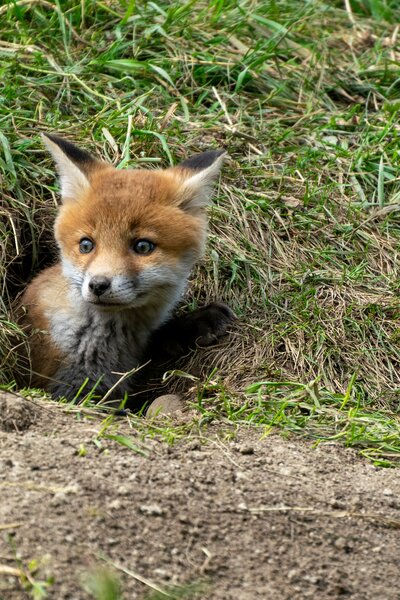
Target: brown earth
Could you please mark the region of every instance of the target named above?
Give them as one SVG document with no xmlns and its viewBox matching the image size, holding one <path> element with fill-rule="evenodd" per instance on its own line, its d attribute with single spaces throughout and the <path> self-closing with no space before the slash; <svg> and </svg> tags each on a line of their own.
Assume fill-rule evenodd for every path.
<svg viewBox="0 0 400 600">
<path fill-rule="evenodd" d="M 144 598 L 153 585 L 167 590 L 169 586 L 203 581 L 203 589 L 191 598 L 223 600 L 338 598 L 393 600 L 400 598 L 399 578 L 400 522 L 400 483 L 397 470 L 377 469 L 352 451 L 329 443 L 315 448 L 300 439 L 285 440 L 277 435 L 262 437 L 262 429 L 241 428 L 230 440 L 222 434 L 227 426 L 213 424 L 200 436 L 191 436 L 172 447 L 161 441 L 146 439 L 147 457 L 110 440 L 102 440 L 102 450 L 93 443 L 101 425 L 101 419 L 88 419 L 49 403 L 34 403 L 3 396 L 0 403 L 0 600 L 22 600 L 29 597 L 12 569 L 26 570 L 34 558 L 39 568 L 32 576 L 37 582 L 51 575 L 55 580 L 46 597 L 58 600 L 84 600 L 92 597 L 82 588 L 81 575 L 106 561 L 131 572 L 130 576 L 119 569 L 124 599 Z M 118 429 L 144 445 L 122 420 Z M 179 597 L 168 592 L 158 597 Z"/>
</svg>

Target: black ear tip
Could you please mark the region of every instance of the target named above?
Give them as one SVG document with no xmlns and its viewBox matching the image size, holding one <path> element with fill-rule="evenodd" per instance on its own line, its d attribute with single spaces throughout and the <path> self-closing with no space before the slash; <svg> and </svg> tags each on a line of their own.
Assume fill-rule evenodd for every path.
<svg viewBox="0 0 400 600">
<path fill-rule="evenodd" d="M 41 133 L 45 141 L 47 139 L 58 146 L 65 155 L 71 160 L 78 165 L 86 163 L 88 164 L 92 164 L 97 162 L 95 158 L 88 152 L 79 148 L 70 142 L 63 138 L 57 135 L 53 134 L 45 133 Z"/>
<path fill-rule="evenodd" d="M 52 134 L 47 132 L 42 132 L 41 134 L 43 139 L 48 139 L 53 142 L 58 144 L 59 146 L 64 140 L 64 139 L 56 134 Z"/>
<path fill-rule="evenodd" d="M 219 150 L 208 151 L 194 155 L 180 163 L 179 167 L 195 170 L 201 170 L 210 167 L 216 160 L 222 156 L 227 154 L 227 151 L 224 149 L 217 149 Z"/>
<path fill-rule="evenodd" d="M 54 143 L 61 147 L 65 144 L 70 144 L 66 139 L 56 134 L 46 132 L 42 132 L 41 134 L 44 141 L 49 140 Z"/>
</svg>

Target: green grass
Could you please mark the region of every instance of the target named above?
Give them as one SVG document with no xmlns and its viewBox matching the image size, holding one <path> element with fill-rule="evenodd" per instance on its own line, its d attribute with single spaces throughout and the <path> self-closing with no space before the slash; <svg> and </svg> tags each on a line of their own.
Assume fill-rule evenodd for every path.
<svg viewBox="0 0 400 600">
<path fill-rule="evenodd" d="M 245 423 L 305 436 L 318 442 L 332 439 L 358 448 L 366 457 L 385 465 L 399 462 L 400 331 L 399 270 L 400 219 L 399 152 L 400 80 L 397 72 L 400 55 L 397 27 L 400 9 L 396 0 L 350 0 L 347 11 L 343 1 L 253 0 L 193 0 L 149 2 L 74 0 L 23 2 L 14 0 L 0 6 L 0 184 L 2 198 L 0 228 L 1 263 L 0 368 L 5 385 L 15 377 L 15 348 L 19 338 L 10 309 L 11 301 L 35 272 L 54 258 L 51 225 L 57 203 L 54 167 L 41 145 L 39 131 L 57 131 L 121 166 L 166 166 L 200 150 L 225 146 L 232 157 L 224 172 L 214 201 L 208 254 L 195 273 L 186 303 L 192 307 L 217 297 L 229 303 L 240 317 L 240 325 L 228 347 L 201 355 L 201 361 L 218 367 L 216 389 L 206 382 L 197 405 L 204 421 L 221 417 L 232 424 Z"/>
<path fill-rule="evenodd" d="M 7 541 L 14 556 L 14 560 L 15 566 L 0 565 L 0 574 L 4 576 L 8 575 L 18 578 L 22 589 L 27 593 L 32 600 L 42 600 L 48 597 L 48 593 L 54 583 L 54 579 L 52 575 L 48 573 L 48 557 L 32 558 L 26 564 L 20 557 L 12 535 L 7 537 Z M 46 578 L 42 577 L 43 573 Z"/>
<path fill-rule="evenodd" d="M 87 573 L 82 582 L 84 588 L 94 600 L 122 600 L 121 587 L 118 579 L 116 573 L 118 571 L 129 577 L 134 579 L 143 584 L 149 591 L 143 596 L 143 600 L 163 600 L 167 599 L 176 600 L 188 600 L 207 588 L 205 585 L 197 582 L 180 586 L 165 585 L 161 587 L 156 583 L 142 576 L 123 567 L 104 557 L 101 557 L 103 561 L 107 563 L 107 567 L 98 566 L 97 568 Z"/>
<path fill-rule="evenodd" d="M 372 402 L 366 402 L 353 377 L 345 393 L 335 393 L 321 386 L 319 381 L 313 381 L 307 384 L 290 381 L 283 382 L 271 381 L 257 382 L 248 387 L 244 394 L 234 399 L 221 384 L 215 382 L 213 386 L 204 386 L 198 397 L 197 409 L 203 414 L 199 422 L 209 422 L 216 419 L 240 426 L 257 425 L 260 429 L 260 434 L 265 436 L 277 431 L 287 436 L 295 434 L 313 440 L 317 444 L 325 442 L 339 442 L 348 447 L 358 448 L 362 455 L 373 461 L 376 466 L 388 467 L 398 465 L 400 458 L 400 424 L 397 411 L 379 410 Z"/>
</svg>

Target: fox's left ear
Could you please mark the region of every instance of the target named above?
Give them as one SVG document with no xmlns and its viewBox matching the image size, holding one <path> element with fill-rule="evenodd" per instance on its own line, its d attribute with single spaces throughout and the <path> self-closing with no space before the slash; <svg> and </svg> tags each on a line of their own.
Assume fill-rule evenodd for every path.
<svg viewBox="0 0 400 600">
<path fill-rule="evenodd" d="M 62 202 L 76 200 L 86 191 L 90 188 L 90 175 L 96 168 L 104 163 L 96 159 L 88 152 L 79 148 L 66 140 L 56 135 L 42 133 L 43 141 L 55 160 L 60 178 Z"/>
<path fill-rule="evenodd" d="M 195 155 L 184 161 L 177 166 L 171 169 L 178 176 L 182 183 L 179 192 L 179 207 L 183 210 L 192 214 L 197 215 L 201 213 L 210 200 L 213 184 L 220 172 L 224 161 L 228 153 L 224 150 L 218 150 L 216 151 L 209 151 Z"/>
</svg>

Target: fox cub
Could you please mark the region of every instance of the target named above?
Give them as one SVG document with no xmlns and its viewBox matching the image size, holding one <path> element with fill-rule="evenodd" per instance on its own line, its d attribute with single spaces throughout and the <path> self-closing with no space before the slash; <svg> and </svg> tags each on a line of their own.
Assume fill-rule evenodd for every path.
<svg viewBox="0 0 400 600">
<path fill-rule="evenodd" d="M 121 375 L 136 368 L 145 359 L 161 360 L 183 352 L 198 342 L 208 344 L 224 333 L 234 317 L 229 308 L 222 304 L 214 303 L 190 314 L 168 320 L 182 295 L 191 269 L 204 250 L 207 230 L 206 206 L 211 194 L 213 182 L 219 173 L 225 156 L 225 151 L 206 152 L 187 159 L 178 166 L 162 170 L 119 170 L 59 137 L 47 134 L 43 136 L 45 144 L 55 160 L 60 178 L 62 204 L 55 222 L 55 236 L 60 252 L 60 262 L 42 272 L 28 285 L 22 299 L 25 312 L 24 321 L 30 331 L 29 351 L 32 376 L 30 384 L 46 388 L 56 397 L 75 398 L 86 380 L 85 393 L 97 384 L 97 392 L 103 394 L 113 388 L 114 397 L 121 398 L 131 390 L 129 378 L 121 381 Z"/>
</svg>

